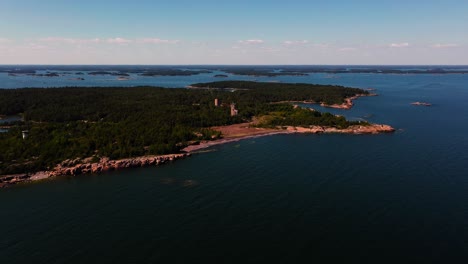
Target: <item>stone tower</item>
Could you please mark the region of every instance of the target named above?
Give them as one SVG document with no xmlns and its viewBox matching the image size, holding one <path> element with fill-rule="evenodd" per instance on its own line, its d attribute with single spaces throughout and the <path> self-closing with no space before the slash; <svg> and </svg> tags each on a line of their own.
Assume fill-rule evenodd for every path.
<svg viewBox="0 0 468 264">
<path fill-rule="evenodd" d="M 232 103 L 231 102 L 230 109 L 231 116 L 235 116 L 238 115 L 238 111 L 235 107 L 235 105 L 236 104 Z"/>
</svg>

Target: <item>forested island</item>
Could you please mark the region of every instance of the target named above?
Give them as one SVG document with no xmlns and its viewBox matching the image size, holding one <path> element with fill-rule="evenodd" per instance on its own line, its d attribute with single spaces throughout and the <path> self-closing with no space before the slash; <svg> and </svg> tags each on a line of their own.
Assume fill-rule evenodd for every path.
<svg viewBox="0 0 468 264">
<path fill-rule="evenodd" d="M 253 68 L 241 67 L 231 67 L 227 68 L 224 68 L 218 69 L 227 73 L 228 73 L 236 75 L 242 75 L 258 77 L 266 77 L 287 76 L 307 76 L 308 74 L 303 72 L 287 71 L 272 71 L 272 69 Z"/>
<path fill-rule="evenodd" d="M 392 66 L 378 65 L 292 65 L 184 65 L 172 66 L 166 65 L 0 65 L 0 73 L 5 73 L 11 76 L 19 76 L 56 77 L 68 74 L 84 74 L 85 71 L 90 75 L 101 76 L 128 76 L 131 74 L 142 76 L 187 76 L 212 73 L 215 71 L 221 71 L 214 77 L 223 77 L 229 74 L 248 76 L 263 77 L 294 76 L 306 76 L 310 74 L 328 74 L 332 76 L 336 74 L 409 74 L 468 74 L 468 69 L 464 66 L 402 66 L 394 65 Z"/>
<path fill-rule="evenodd" d="M 272 77 L 281 76 L 305 76 L 312 73 L 339 74 L 355 73 L 376 74 L 468 74 L 468 70 L 466 68 L 454 66 L 450 67 L 433 67 L 425 66 L 413 68 L 406 66 L 376 66 L 378 65 L 370 66 L 354 66 L 350 65 L 345 67 L 341 66 L 317 66 L 313 65 L 309 66 L 305 65 L 295 66 L 244 66 L 231 66 L 223 68 L 219 68 L 218 70 L 237 75 L 260 76 Z"/>
<path fill-rule="evenodd" d="M 297 101 L 322 102 L 329 104 L 338 104 L 357 94 L 368 94 L 365 90 L 340 86 L 233 81 L 193 84 L 192 87 L 214 87 L 199 89 L 172 89 L 153 87 L 113 88 L 52 88 L 0 89 L 0 115 L 6 116 L 20 114 L 24 120 L 10 124 L 8 132 L 0 134 L 0 174 L 29 173 L 42 170 L 50 170 L 65 160 L 88 159 L 89 162 L 96 162 L 104 158 L 112 160 L 134 157 L 180 153 L 185 147 L 205 141 L 213 141 L 225 136 L 220 129 L 213 128 L 246 123 L 256 127 L 280 130 L 293 126 L 309 129 L 326 128 L 323 132 L 371 133 L 364 130 L 355 130 L 356 125 L 362 128 L 373 125 L 363 121 L 348 121 L 343 117 L 302 108 L 289 102 Z M 27 138 L 22 137 L 23 131 L 27 131 Z M 232 110 L 234 104 L 236 109 L 235 115 Z M 390 132 L 376 129 L 375 132 Z"/>
<path fill-rule="evenodd" d="M 205 70 L 190 70 L 184 69 L 186 70 L 178 69 L 158 69 L 156 70 L 146 71 L 140 74 L 142 76 L 188 76 L 201 74 L 206 73 L 212 73 L 211 71 Z"/>
</svg>

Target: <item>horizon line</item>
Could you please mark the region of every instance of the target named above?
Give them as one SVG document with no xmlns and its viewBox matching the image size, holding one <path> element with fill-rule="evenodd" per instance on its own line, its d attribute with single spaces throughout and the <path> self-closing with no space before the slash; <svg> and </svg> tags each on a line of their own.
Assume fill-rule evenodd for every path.
<svg viewBox="0 0 468 264">
<path fill-rule="evenodd" d="M 0 66 L 53 66 L 468 66 L 468 64 L 0 64 Z"/>
</svg>

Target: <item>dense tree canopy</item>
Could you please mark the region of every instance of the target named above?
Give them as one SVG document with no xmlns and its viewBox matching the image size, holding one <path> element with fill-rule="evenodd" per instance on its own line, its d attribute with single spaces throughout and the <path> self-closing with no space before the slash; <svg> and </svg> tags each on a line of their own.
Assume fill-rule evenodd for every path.
<svg viewBox="0 0 468 264">
<path fill-rule="evenodd" d="M 337 86 L 319 86 L 299 84 L 282 84 L 260 83 L 232 82 L 220 82 L 202 85 L 217 86 L 242 88 L 233 92 L 223 89 L 171 89 L 152 87 L 114 88 L 97 88 L 0 89 L 0 115 L 22 114 L 24 122 L 12 125 L 7 133 L 0 133 L 0 174 L 14 173 L 44 169 L 70 158 L 97 156 L 107 156 L 114 159 L 151 154 L 175 153 L 189 143 L 220 137 L 219 132 L 211 130 L 208 127 L 244 122 L 255 116 L 275 114 L 267 125 L 322 125 L 345 127 L 352 124 L 341 117 L 307 110 L 293 109 L 291 104 L 274 102 L 294 100 L 307 100 L 333 102 L 342 102 L 344 98 L 365 91 Z M 230 116 L 230 103 L 235 103 L 240 113 L 236 116 Z M 29 138 L 22 140 L 21 130 L 29 130 Z M 216 97 L 220 102 L 220 106 L 216 107 L 213 102 Z"/>
</svg>

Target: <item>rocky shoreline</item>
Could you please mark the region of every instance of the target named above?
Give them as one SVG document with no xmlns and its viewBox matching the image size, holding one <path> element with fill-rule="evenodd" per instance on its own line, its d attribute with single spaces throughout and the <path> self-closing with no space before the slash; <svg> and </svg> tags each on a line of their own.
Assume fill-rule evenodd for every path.
<svg viewBox="0 0 468 264">
<path fill-rule="evenodd" d="M 323 107 L 329 108 L 342 109 L 347 110 L 351 109 L 354 105 L 353 101 L 359 98 L 359 97 L 378 96 L 378 94 L 374 93 L 370 93 L 368 94 L 355 94 L 355 95 L 351 97 L 345 98 L 343 103 L 339 104 L 327 104 L 323 102 L 317 102 L 308 100 L 302 101 L 285 101 L 273 102 L 273 104 L 286 103 L 295 103 L 314 104 L 318 104 Z"/>
<path fill-rule="evenodd" d="M 160 165 L 190 156 L 194 152 L 213 146 L 251 138 L 281 134 L 309 133 L 314 134 L 330 134 L 334 133 L 345 134 L 372 134 L 391 133 L 396 130 L 388 125 L 373 124 L 367 125 L 357 125 L 342 129 L 331 127 L 316 126 L 306 127 L 298 127 L 290 126 L 273 129 L 269 129 L 249 127 L 250 123 L 238 124 L 222 127 L 224 128 L 245 126 L 242 134 L 225 134 L 223 139 L 208 141 L 204 141 L 197 145 L 191 145 L 183 149 L 185 153 L 151 156 L 147 156 L 115 160 L 111 160 L 105 156 L 98 161 L 93 163 L 93 158 L 66 160 L 61 163 L 51 170 L 32 173 L 26 173 L 0 176 L 0 188 L 4 188 L 16 184 L 24 182 L 31 182 L 55 177 L 66 176 L 75 176 L 83 174 L 98 174 L 103 172 L 119 170 L 129 168 L 152 166 Z"/>
<path fill-rule="evenodd" d="M 297 134 L 295 133 L 304 134 L 353 134 L 357 135 L 368 134 L 377 134 L 392 133 L 396 131 L 395 128 L 388 125 L 374 124 L 364 126 L 360 125 L 351 126 L 344 129 L 340 129 L 333 127 L 314 126 L 308 127 L 300 127 L 288 126 L 284 128 L 272 129 L 250 128 L 252 129 L 252 133 L 247 132 L 238 136 L 235 135 L 231 136 L 227 135 L 225 138 L 211 141 L 204 141 L 197 145 L 190 145 L 182 150 L 188 153 L 191 153 L 217 145 L 229 143 L 252 138 L 282 134 Z M 247 125 L 249 124 L 237 124 L 230 126 Z"/>
<path fill-rule="evenodd" d="M 330 133 L 353 134 L 374 134 L 391 133 L 395 131 L 395 129 L 389 125 L 375 124 L 368 125 L 358 125 L 350 126 L 344 129 L 340 129 L 335 127 L 312 126 L 308 128 L 302 127 L 296 127 L 288 126 L 285 130 L 295 133 L 311 133 L 316 134 L 321 133 L 325 133 L 332 134 Z"/>
<path fill-rule="evenodd" d="M 352 108 L 354 104 L 353 101 L 354 100 L 360 97 L 374 96 L 378 96 L 377 95 L 376 93 L 371 93 L 367 94 L 356 94 L 356 95 L 345 99 L 345 102 L 341 104 L 334 104 L 330 105 L 323 103 L 319 104 L 323 107 L 334 108 L 339 109 L 343 109 L 348 110 Z"/>
<path fill-rule="evenodd" d="M 173 154 L 153 156 L 147 156 L 115 160 L 111 160 L 106 157 L 101 158 L 98 162 L 91 162 L 92 158 L 69 160 L 64 161 L 53 169 L 48 171 L 42 171 L 34 173 L 26 173 L 0 176 L 0 188 L 6 187 L 23 182 L 28 182 L 46 179 L 52 177 L 67 176 L 74 176 L 84 174 L 95 174 L 104 172 L 138 167 L 155 166 L 163 164 L 190 156 L 190 153 L 183 153 L 181 154 Z"/>
</svg>

